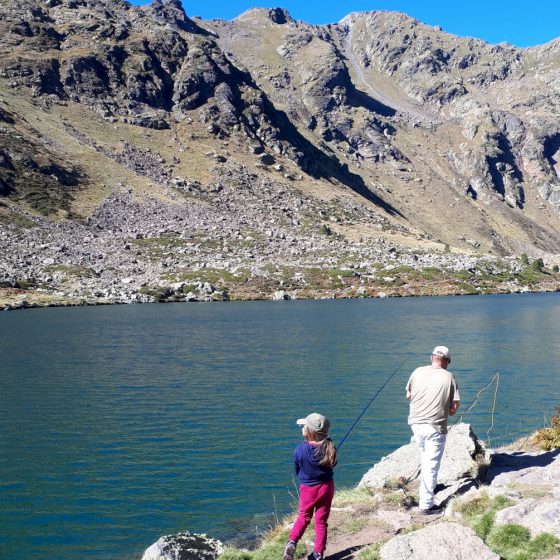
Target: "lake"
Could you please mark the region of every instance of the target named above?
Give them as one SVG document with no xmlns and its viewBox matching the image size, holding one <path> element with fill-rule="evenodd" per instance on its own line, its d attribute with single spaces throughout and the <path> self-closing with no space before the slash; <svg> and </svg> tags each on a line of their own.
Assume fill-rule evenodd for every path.
<svg viewBox="0 0 560 560">
<path fill-rule="evenodd" d="M 496 409 L 492 419 L 493 387 L 482 394 L 476 408 L 465 418 L 481 438 L 490 437 L 493 447 L 513 440 L 548 421 L 559 402 L 558 365 L 560 358 L 560 294 L 530 294 L 505 296 L 153 305 L 44 309 L 0 314 L 0 557 L 12 560 L 139 559 L 144 549 L 163 535 L 187 529 L 224 539 L 249 538 L 266 529 L 275 517 L 288 513 L 297 499 L 290 457 L 301 436 L 294 420 L 316 410 L 330 417 L 332 438 L 339 442 L 379 387 L 406 360 L 345 442 L 335 474 L 337 486 L 354 486 L 373 463 L 410 439 L 404 386 L 413 367 L 426 364 L 435 344 L 449 345 L 452 355 L 451 371 L 455 372 L 466 405 L 498 370 L 501 374 Z"/>
</svg>

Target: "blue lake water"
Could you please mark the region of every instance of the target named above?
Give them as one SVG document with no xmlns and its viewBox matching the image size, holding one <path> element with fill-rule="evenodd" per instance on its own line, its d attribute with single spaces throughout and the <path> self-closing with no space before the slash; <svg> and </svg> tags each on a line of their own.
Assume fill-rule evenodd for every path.
<svg viewBox="0 0 560 560">
<path fill-rule="evenodd" d="M 413 367 L 427 363 L 433 346 L 446 343 L 454 353 L 450 369 L 457 375 L 464 404 L 470 402 L 497 370 L 502 374 L 490 444 L 506 443 L 548 420 L 559 402 L 560 294 L 337 301 L 313 301 L 156 305 L 32 310 L 0 314 L 0 557 L 12 560 L 139 559 L 144 549 L 162 535 L 188 529 L 230 540 L 243 532 L 246 537 L 267 527 L 273 515 L 287 513 L 296 499 L 290 456 L 301 435 L 294 419 L 316 410 L 331 418 L 333 439 L 340 440 L 379 387 L 403 360 L 407 359 L 344 444 L 335 476 L 338 486 L 354 486 L 372 463 L 410 439 L 403 387 Z M 487 390 L 466 419 L 484 439 L 490 426 L 493 391 Z"/>
</svg>

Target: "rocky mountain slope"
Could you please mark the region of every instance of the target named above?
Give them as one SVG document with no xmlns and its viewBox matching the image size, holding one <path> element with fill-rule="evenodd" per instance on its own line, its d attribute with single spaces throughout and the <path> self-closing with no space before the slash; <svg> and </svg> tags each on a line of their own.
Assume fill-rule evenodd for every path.
<svg viewBox="0 0 560 560">
<path fill-rule="evenodd" d="M 294 20 L 282 9 L 252 9 L 232 21 L 206 20 L 187 16 L 179 0 L 154 0 L 149 6 L 133 7 L 123 0 L 0 0 L 0 275 L 4 302 L 26 299 L 48 302 L 185 300 L 269 297 L 317 297 L 556 289 L 560 222 L 560 40 L 529 50 L 453 36 L 397 12 L 352 13 L 337 24 L 318 27 Z"/>
</svg>

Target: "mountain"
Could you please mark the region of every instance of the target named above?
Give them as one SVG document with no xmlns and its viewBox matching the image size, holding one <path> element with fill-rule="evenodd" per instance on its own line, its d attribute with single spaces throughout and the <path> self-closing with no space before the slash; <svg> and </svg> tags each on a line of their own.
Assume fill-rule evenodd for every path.
<svg viewBox="0 0 560 560">
<path fill-rule="evenodd" d="M 453 36 L 398 12 L 352 13 L 337 24 L 316 27 L 293 19 L 285 9 L 252 9 L 230 22 L 187 17 L 180 0 L 155 0 L 149 5 L 135 8 L 123 0 L 0 0 L 0 278 L 5 301 L 82 302 L 220 299 L 230 298 L 347 296 L 556 289 L 560 247 L 560 40 L 529 49 Z"/>
</svg>

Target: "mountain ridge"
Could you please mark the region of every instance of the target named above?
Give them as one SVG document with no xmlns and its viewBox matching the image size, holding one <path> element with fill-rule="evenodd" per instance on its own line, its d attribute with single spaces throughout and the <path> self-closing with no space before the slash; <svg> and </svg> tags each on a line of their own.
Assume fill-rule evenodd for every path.
<svg viewBox="0 0 560 560">
<path fill-rule="evenodd" d="M 405 274 L 392 283 L 380 282 L 374 271 L 396 260 L 390 254 L 429 254 L 447 270 L 456 269 L 476 251 L 481 259 L 513 276 L 498 290 L 517 290 L 515 257 L 523 253 L 542 259 L 549 268 L 558 263 L 560 192 L 559 66 L 558 41 L 526 49 L 455 37 L 400 13 L 381 11 L 350 14 L 336 24 L 317 26 L 294 20 L 285 9 L 252 9 L 230 21 L 189 18 L 179 0 L 158 0 L 138 8 L 119 0 L 1 0 L 0 7 L 0 200 L 4 212 L 0 225 L 10 248 L 1 259 L 4 286 L 24 285 L 85 300 L 148 300 L 164 292 L 177 299 L 206 297 L 199 287 L 216 275 L 214 291 L 229 297 L 267 297 L 287 286 L 286 296 L 304 297 L 334 294 L 414 293 L 418 279 Z M 36 235 L 20 225 L 40 222 L 47 238 L 62 224 L 83 229 L 83 237 L 90 237 L 91 222 L 101 211 L 113 215 L 109 202 L 115 198 L 134 207 L 105 229 L 108 267 L 91 267 L 87 254 L 54 254 L 45 265 L 26 237 Z M 173 257 L 167 267 L 152 255 L 121 262 L 120 245 L 127 246 L 135 235 L 158 240 Z M 167 230 L 188 238 L 201 236 L 206 268 L 224 272 L 205 277 L 198 261 L 176 240 L 163 239 Z M 161 229 L 135 203 L 151 207 L 159 201 L 173 201 L 178 210 Z M 253 198 L 250 182 L 268 185 L 272 199 L 288 198 L 293 208 L 287 221 L 282 205 Z M 467 285 L 460 289 L 454 278 L 446 277 L 441 293 L 483 290 L 471 265 Z M 321 255 L 282 246 L 272 255 L 267 246 L 275 236 L 294 239 L 302 247 L 319 246 Z M 227 281 L 236 267 L 249 268 L 248 288 Z M 194 209 L 205 207 L 226 219 L 198 218 Z M 348 282 L 328 270 L 362 270 Z M 251 228 L 249 244 L 240 230 L 222 227 L 229 222 Z M 20 259 L 22 244 L 35 255 L 33 264 Z M 301 271 L 275 278 L 268 267 Z M 189 292 L 169 288 L 185 276 Z M 551 288 L 557 279 L 550 274 L 539 279 Z M 338 262 L 322 262 L 325 253 Z M 246 245 L 252 245 L 253 258 L 247 256 Z M 318 268 L 307 281 L 305 271 Z M 56 279 L 47 271 L 59 267 Z"/>
</svg>

